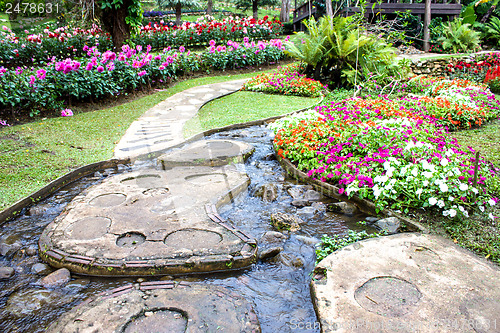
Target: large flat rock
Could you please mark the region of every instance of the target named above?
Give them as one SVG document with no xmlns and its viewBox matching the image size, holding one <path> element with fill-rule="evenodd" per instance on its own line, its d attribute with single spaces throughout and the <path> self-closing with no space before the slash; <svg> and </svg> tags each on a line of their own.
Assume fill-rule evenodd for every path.
<svg viewBox="0 0 500 333">
<path fill-rule="evenodd" d="M 362 241 L 348 246 L 335 252 L 319 263 L 315 270 L 316 274 L 310 285 L 322 332 L 455 332 L 500 332 L 500 268 L 438 236 L 413 233 L 389 236 Z"/>
<path fill-rule="evenodd" d="M 158 159 L 162 164 L 164 168 L 182 165 L 195 165 L 218 166 L 233 163 L 242 163 L 252 154 L 254 150 L 253 146 L 243 142 L 232 140 L 201 140 L 190 144 L 181 149 L 172 151 L 159 157 Z"/>
<path fill-rule="evenodd" d="M 123 275 L 178 274 L 208 272 L 246 267 L 255 261 L 256 242 L 224 221 L 217 213 L 217 207 L 229 201 L 247 188 L 250 182 L 248 176 L 234 165 L 219 167 L 177 167 L 167 171 L 149 170 L 126 173 L 111 177 L 100 184 L 90 188 L 74 199 L 56 219 L 46 227 L 40 239 L 39 245 L 42 258 L 54 267 L 65 267 L 76 273 L 91 275 Z"/>
<path fill-rule="evenodd" d="M 145 282 L 135 286 L 129 285 L 103 293 L 93 298 L 88 299 L 62 316 L 48 328 L 46 332 L 59 333 L 92 333 L 96 332 L 105 333 L 123 332 L 128 333 L 136 332 L 145 333 L 218 332 L 236 333 L 243 332 L 261 332 L 258 320 L 251 303 L 224 288 L 198 284 L 176 283 L 169 281 L 160 281 L 156 282 Z"/>
</svg>

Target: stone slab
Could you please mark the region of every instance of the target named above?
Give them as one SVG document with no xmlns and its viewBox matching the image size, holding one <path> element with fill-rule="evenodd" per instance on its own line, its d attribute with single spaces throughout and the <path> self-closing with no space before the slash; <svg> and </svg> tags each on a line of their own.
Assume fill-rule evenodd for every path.
<svg viewBox="0 0 500 333">
<path fill-rule="evenodd" d="M 500 268 L 447 240 L 438 236 L 415 233 L 407 233 L 371 239 L 352 244 L 333 253 L 319 263 L 315 270 L 315 278 L 311 283 L 311 290 L 322 332 L 360 332 L 500 332 Z"/>
<path fill-rule="evenodd" d="M 206 211 L 206 205 L 216 208 L 228 202 L 246 189 L 250 182 L 249 178 L 234 165 L 219 167 L 177 167 L 167 171 L 149 170 L 130 172 L 110 177 L 100 184 L 88 189 L 75 198 L 55 220 L 46 227 L 39 241 L 40 254 L 43 260 L 56 267 L 65 267 L 78 274 L 109 276 L 201 273 L 247 267 L 256 260 L 256 242 L 243 235 L 237 230 L 219 220 L 210 218 Z"/>
<path fill-rule="evenodd" d="M 257 317 L 250 302 L 224 288 L 199 284 L 180 284 L 169 281 L 160 281 L 156 283 L 145 282 L 135 286 L 130 285 L 115 289 L 92 298 L 88 299 L 62 316 L 48 328 L 46 332 L 56 333 L 67 333 L 71 332 L 90 333 L 139 332 L 144 333 L 219 332 L 236 333 L 243 332 L 254 333 L 261 332 Z"/>
<path fill-rule="evenodd" d="M 201 140 L 190 144 L 181 149 L 170 152 L 159 157 L 158 160 L 162 164 L 164 168 L 185 165 L 195 165 L 218 166 L 233 163 L 242 163 L 252 154 L 255 149 L 249 144 L 243 142 L 232 140 Z"/>
</svg>

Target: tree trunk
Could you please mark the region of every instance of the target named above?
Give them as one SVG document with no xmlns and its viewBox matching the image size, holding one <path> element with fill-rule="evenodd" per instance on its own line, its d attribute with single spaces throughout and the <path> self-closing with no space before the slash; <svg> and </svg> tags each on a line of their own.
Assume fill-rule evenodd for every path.
<svg viewBox="0 0 500 333">
<path fill-rule="evenodd" d="M 281 2 L 280 21 L 284 23 L 285 22 L 289 22 L 290 20 L 290 14 L 291 0 L 282 0 Z"/>
<path fill-rule="evenodd" d="M 430 48 L 430 32 L 429 27 L 431 20 L 431 0 L 426 0 L 425 3 L 424 25 L 424 52 L 428 52 Z"/>
<path fill-rule="evenodd" d="M 176 16 L 176 25 L 179 26 L 181 25 L 182 7 L 182 6 L 181 2 L 177 2 L 175 6 Z"/>
<path fill-rule="evenodd" d="M 326 11 L 326 15 L 330 17 L 333 17 L 333 11 L 332 4 L 332 0 L 325 0 Z"/>
<path fill-rule="evenodd" d="M 483 24 L 487 22 L 487 21 L 490 17 L 496 8 L 496 5 L 492 5 L 488 10 L 486 14 L 482 17 L 480 23 L 484 23 Z"/>
<path fill-rule="evenodd" d="M 16 20 L 19 12 L 14 10 L 18 4 L 19 6 L 20 0 L 15 0 L 12 4 L 11 13 L 9 15 L 9 20 L 12 21 Z"/>
<path fill-rule="evenodd" d="M 213 0 L 208 0 L 207 9 L 206 13 L 208 14 L 206 15 L 212 15 Z"/>
<path fill-rule="evenodd" d="M 258 0 L 252 0 L 252 7 L 253 13 L 253 17 L 256 21 L 258 18 Z"/>
<path fill-rule="evenodd" d="M 120 49 L 125 44 L 126 40 L 130 38 L 130 25 L 126 23 L 126 18 L 128 14 L 128 8 L 130 5 L 130 0 L 124 0 L 122 5 L 118 9 L 114 8 L 107 8 L 103 11 L 102 18 L 102 22 L 105 28 L 111 35 L 113 43 L 115 49 Z"/>
</svg>

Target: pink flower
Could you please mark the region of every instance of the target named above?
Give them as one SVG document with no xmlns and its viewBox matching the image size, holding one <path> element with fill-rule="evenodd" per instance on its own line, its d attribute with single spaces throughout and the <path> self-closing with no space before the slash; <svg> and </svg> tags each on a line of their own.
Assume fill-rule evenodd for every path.
<svg viewBox="0 0 500 333">
<path fill-rule="evenodd" d="M 185 47 L 184 46 L 180 46 L 179 48 L 179 52 L 182 53 L 185 51 Z"/>
<path fill-rule="evenodd" d="M 93 64 L 94 63 L 90 62 L 86 65 L 86 70 L 89 71 L 91 71 L 93 68 Z"/>
<path fill-rule="evenodd" d="M 33 86 L 34 83 L 36 79 L 36 77 L 32 75 L 28 78 L 30 78 L 29 85 L 32 86 Z"/>
<path fill-rule="evenodd" d="M 211 46 L 215 46 L 216 44 L 217 43 L 213 40 L 210 40 L 209 45 Z"/>
<path fill-rule="evenodd" d="M 65 109 L 61 111 L 61 115 L 62 117 L 66 117 L 73 116 L 73 114 L 72 110 L 67 108 L 68 109 Z"/>
<path fill-rule="evenodd" d="M 107 70 L 109 71 L 113 71 L 115 69 L 115 65 L 114 62 L 109 62 L 106 66 Z"/>
<path fill-rule="evenodd" d="M 145 75 L 146 73 L 146 71 L 144 70 L 140 72 L 137 74 L 141 77 Z"/>
<path fill-rule="evenodd" d="M 101 73 L 104 71 L 104 67 L 102 66 L 98 66 L 97 69 L 98 72 Z"/>
</svg>

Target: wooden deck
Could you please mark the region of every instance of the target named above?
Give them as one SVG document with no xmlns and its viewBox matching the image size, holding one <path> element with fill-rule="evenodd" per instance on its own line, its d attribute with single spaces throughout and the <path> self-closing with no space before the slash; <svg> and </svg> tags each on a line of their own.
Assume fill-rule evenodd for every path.
<svg viewBox="0 0 500 333">
<path fill-rule="evenodd" d="M 378 13 L 387 14 L 394 14 L 397 12 L 402 12 L 409 11 L 413 14 L 418 15 L 423 15 L 425 11 L 425 3 L 413 3 L 401 2 L 401 0 L 387 0 L 382 4 L 367 3 L 366 8 L 366 16 L 374 15 Z M 435 15 L 456 17 L 460 14 L 462 7 L 459 0 L 432 0 L 431 5 L 431 14 Z M 302 24 L 300 23 L 302 20 L 311 16 L 316 16 L 316 8 L 314 8 L 311 0 L 297 7 L 294 12 L 293 24 L 295 30 L 302 30 Z M 351 1 L 349 1 L 348 6 L 344 8 L 340 11 L 340 15 L 348 16 L 360 11 L 360 7 L 351 6 Z M 312 9 L 311 13 L 308 11 Z"/>
</svg>

